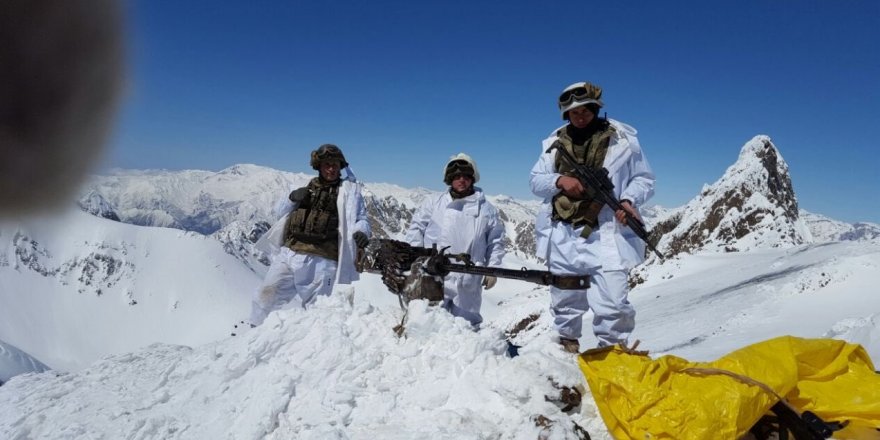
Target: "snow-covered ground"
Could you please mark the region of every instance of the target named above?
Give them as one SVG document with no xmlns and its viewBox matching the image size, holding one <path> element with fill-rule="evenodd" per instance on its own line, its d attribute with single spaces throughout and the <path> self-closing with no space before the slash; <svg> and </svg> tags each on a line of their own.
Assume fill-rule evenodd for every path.
<svg viewBox="0 0 880 440">
<path fill-rule="evenodd" d="M 642 347 L 656 354 L 674 354 L 693 360 L 711 360 L 747 344 L 782 335 L 794 335 L 804 337 L 837 337 L 864 345 L 875 362 L 880 359 L 880 250 L 880 246 L 853 242 L 835 242 L 805 245 L 781 250 L 766 250 L 738 253 L 686 255 L 681 259 L 651 269 L 659 280 L 634 290 L 630 297 L 638 311 L 638 326 L 633 336 L 643 341 Z"/>
<path fill-rule="evenodd" d="M 563 352 L 554 340 L 548 288 L 503 278 L 483 296 L 484 323 L 479 331 L 420 300 L 410 304 L 403 338 L 392 330 L 405 317 L 396 297 L 388 292 L 377 275 L 366 274 L 352 286 L 342 286 L 306 310 L 293 308 L 273 312 L 262 327 L 233 327 L 248 315 L 251 294 L 260 282 L 261 263 L 253 253 L 251 237 L 261 224 L 269 224 L 272 203 L 292 186 L 304 184 L 310 176 L 239 164 L 220 172 L 123 171 L 97 179 L 79 205 L 88 212 L 57 214 L 48 220 L 0 224 L 0 382 L 0 439 L 376 439 L 532 439 L 609 438 L 574 356 Z M 750 344 L 782 335 L 838 338 L 863 345 L 876 363 L 880 357 L 880 230 L 875 223 L 846 224 L 798 210 L 787 166 L 766 135 L 746 143 L 736 164 L 683 208 L 645 210 L 647 223 L 669 233 L 659 247 L 673 257 L 662 263 L 654 259 L 634 272 L 638 284 L 629 296 L 637 311 L 635 339 L 654 356 L 673 354 L 695 361 L 708 361 Z M 386 184 L 367 184 L 374 229 L 399 238 L 413 210 L 429 191 Z M 537 202 L 490 196 L 503 212 L 510 242 L 505 267 L 543 269 L 534 257 L 533 220 Z M 581 347 L 595 346 L 587 314 Z M 210 236 L 160 226 L 170 226 L 214 234 Z M 520 347 L 512 357 L 507 340 Z M 572 404 L 573 389 L 584 395 Z"/>
<path fill-rule="evenodd" d="M 0 224 L 0 340 L 13 345 L 53 368 L 66 371 L 78 370 L 105 356 L 133 350 L 153 342 L 195 345 L 213 341 L 228 334 L 233 324 L 247 315 L 251 292 L 260 283 L 260 278 L 232 256 L 224 252 L 219 242 L 202 235 L 169 228 L 141 227 L 103 219 L 73 209 L 45 220 Z"/>
<path fill-rule="evenodd" d="M 0 387 L 0 438 L 232 438 L 237 439 L 280 438 L 450 438 L 577 438 L 574 422 L 596 439 L 610 438 L 587 391 L 581 405 L 564 412 L 558 397 L 563 386 L 588 391 L 573 356 L 563 353 L 552 340 L 547 289 L 506 279 L 484 295 L 485 325 L 475 333 L 464 322 L 419 301 L 410 304 L 405 337 L 397 338 L 392 329 L 403 317 L 396 298 L 370 273 L 351 288 L 343 288 L 306 310 L 292 309 L 274 312 L 263 326 L 203 344 L 154 344 L 132 352 L 114 354 L 80 370 L 22 374 Z M 630 295 L 638 311 L 636 337 L 653 354 L 676 354 L 692 360 L 710 360 L 742 346 L 782 334 L 810 337 L 836 337 L 863 344 L 874 359 L 880 358 L 880 296 L 877 292 L 880 245 L 852 242 L 819 244 L 748 252 L 686 256 L 651 268 L 650 278 Z M 203 326 L 229 327 L 229 316 L 205 310 L 178 309 L 183 316 L 198 316 Z M 521 347 L 517 358 L 507 355 L 504 332 L 532 314 L 538 317 L 512 340 Z M 586 348 L 596 343 L 587 326 L 580 343 Z M 510 258 L 507 266 L 535 265 Z M 101 335 L 108 340 L 126 338 L 120 333 Z M 28 326 L 32 333 L 46 332 L 46 326 Z"/>
</svg>

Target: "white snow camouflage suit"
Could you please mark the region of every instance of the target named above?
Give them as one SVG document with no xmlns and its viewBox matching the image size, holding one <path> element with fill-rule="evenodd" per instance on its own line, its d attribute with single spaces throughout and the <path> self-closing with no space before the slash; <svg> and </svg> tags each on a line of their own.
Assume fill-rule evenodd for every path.
<svg viewBox="0 0 880 440">
<path fill-rule="evenodd" d="M 364 202 L 361 192 L 361 185 L 356 179 L 350 168 L 346 168 L 346 178 L 341 182 L 336 203 L 339 217 L 339 247 L 338 262 L 330 259 L 305 253 L 298 253 L 282 245 L 287 217 L 297 206 L 285 196 L 276 205 L 275 214 L 281 218 L 273 226 L 256 244 L 257 249 L 274 254 L 273 261 L 260 288 L 254 293 L 250 321 L 254 325 L 260 325 L 269 313 L 296 299 L 295 304 L 305 307 L 319 295 L 329 295 L 336 284 L 349 284 L 359 278 L 354 265 L 357 248 L 351 235 L 356 231 L 362 231 L 369 237 L 371 233 Z"/>
<path fill-rule="evenodd" d="M 630 229 L 616 220 L 613 212 L 608 206 L 602 207 L 598 217 L 599 224 L 586 240 L 580 236 L 583 228 L 573 228 L 570 223 L 552 220 L 552 197 L 561 191 L 555 184 L 560 175 L 555 168 L 555 150 L 548 154 L 546 150 L 557 140 L 556 129 L 542 144 L 542 153 L 531 171 L 530 184 L 533 193 L 544 199 L 536 219 L 537 256 L 546 259 L 550 273 L 561 275 L 591 275 L 591 287 L 587 290 L 562 290 L 551 286 L 551 313 L 554 317 L 554 324 L 561 338 L 580 339 L 582 331 L 582 316 L 590 307 L 594 311 L 592 328 L 601 346 L 625 342 L 635 326 L 635 311 L 628 299 L 628 272 L 644 259 L 644 244 Z M 617 130 L 610 140 L 604 163 L 618 200 L 629 199 L 637 210 L 653 195 L 655 177 L 641 149 L 634 127 L 609 119 L 610 124 Z"/>
<path fill-rule="evenodd" d="M 461 199 L 453 199 L 448 191 L 427 199 L 416 212 L 404 240 L 411 245 L 431 248 L 435 243 L 439 249 L 449 246 L 448 253 L 469 253 L 475 265 L 500 267 L 505 251 L 502 243 L 505 235 L 504 223 L 500 220 L 497 209 L 486 199 L 481 189 L 474 186 L 475 193 Z M 475 327 L 483 321 L 480 312 L 482 298 L 482 276 L 457 273 L 450 273 L 444 280 L 444 307 L 454 315 L 466 319 Z"/>
</svg>

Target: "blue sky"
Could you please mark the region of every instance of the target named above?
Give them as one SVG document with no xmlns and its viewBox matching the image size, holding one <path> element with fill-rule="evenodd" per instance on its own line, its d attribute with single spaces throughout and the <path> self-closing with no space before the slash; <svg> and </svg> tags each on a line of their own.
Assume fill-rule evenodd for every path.
<svg viewBox="0 0 880 440">
<path fill-rule="evenodd" d="M 250 2 L 135 0 L 128 3 L 129 80 L 105 167 L 219 170 L 238 163 L 253 163 L 288 171 L 309 172 L 308 153 L 323 142 L 339 144 L 361 180 L 442 189 L 442 168 L 450 155 L 464 151 L 475 157 L 483 177 L 479 184 L 487 193 L 529 198 L 528 174 L 540 151 L 540 140 L 562 123 L 554 100 L 569 83 L 586 80 L 602 86 L 608 116 L 634 125 L 658 180 L 654 203 L 669 207 L 680 206 L 698 194 L 703 184 L 715 182 L 736 159 L 743 144 L 757 134 L 770 135 L 789 165 L 801 208 L 842 220 L 880 222 L 877 134 L 873 130 L 880 121 L 880 5 L 876 0 L 830 1 L 749 0 L 710 2 L 511 1 L 507 2 L 464 1 L 426 2 L 254 1 Z"/>
</svg>

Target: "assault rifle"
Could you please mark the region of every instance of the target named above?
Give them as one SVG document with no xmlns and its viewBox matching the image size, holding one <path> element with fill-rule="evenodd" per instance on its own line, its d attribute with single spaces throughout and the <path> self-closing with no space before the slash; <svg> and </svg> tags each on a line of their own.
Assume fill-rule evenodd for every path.
<svg viewBox="0 0 880 440">
<path fill-rule="evenodd" d="M 596 200 L 605 205 L 609 206 L 613 211 L 624 210 L 626 225 L 632 229 L 638 237 L 646 243 L 647 247 L 663 260 L 663 256 L 649 240 L 649 234 L 641 220 L 631 214 L 623 208 L 621 203 L 614 195 L 614 186 L 608 176 L 608 170 L 604 168 L 596 169 L 578 163 L 574 157 L 565 148 L 561 148 L 557 141 L 545 152 L 549 153 L 554 149 L 558 150 L 562 159 L 574 170 L 575 176 L 583 186 L 594 189 Z"/>
<path fill-rule="evenodd" d="M 403 272 L 412 270 L 413 264 L 419 261 L 421 270 L 432 276 L 444 277 L 452 272 L 515 279 L 543 285 L 555 286 L 560 289 L 587 289 L 589 285 L 589 276 L 571 276 L 555 275 L 547 271 L 520 269 L 510 269 L 475 265 L 468 254 L 446 254 L 446 248 L 439 250 L 435 247 L 429 248 L 410 245 L 404 242 L 388 239 L 374 239 L 363 253 L 359 256 L 356 267 L 359 272 L 369 272 L 380 273 L 387 287 L 394 293 L 401 293 L 404 289 Z M 453 259 L 462 263 L 452 263 Z"/>
</svg>

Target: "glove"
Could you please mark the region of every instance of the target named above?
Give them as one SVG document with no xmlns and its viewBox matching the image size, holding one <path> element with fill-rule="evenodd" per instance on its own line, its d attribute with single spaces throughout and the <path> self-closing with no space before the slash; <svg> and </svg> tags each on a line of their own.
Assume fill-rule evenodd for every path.
<svg viewBox="0 0 880 440">
<path fill-rule="evenodd" d="M 297 203 L 301 203 L 309 197 L 309 191 L 308 187 L 302 187 L 292 191 L 289 196 L 290 201 Z"/>
<path fill-rule="evenodd" d="M 369 239 L 365 233 L 361 231 L 356 231 L 352 237 L 358 247 L 362 249 L 367 247 L 369 243 Z"/>
<path fill-rule="evenodd" d="M 484 276 L 482 283 L 482 286 L 487 290 L 488 290 L 495 286 L 497 279 L 495 276 Z"/>
</svg>

